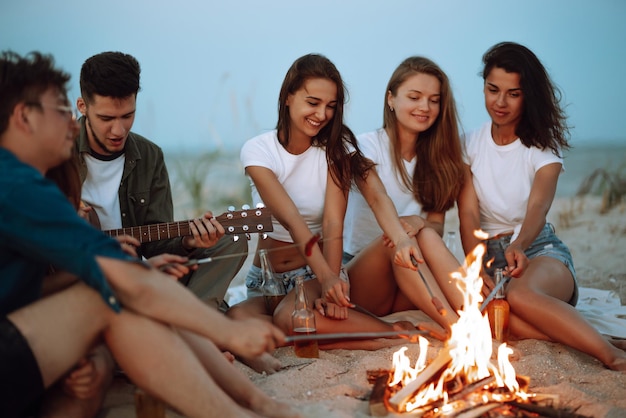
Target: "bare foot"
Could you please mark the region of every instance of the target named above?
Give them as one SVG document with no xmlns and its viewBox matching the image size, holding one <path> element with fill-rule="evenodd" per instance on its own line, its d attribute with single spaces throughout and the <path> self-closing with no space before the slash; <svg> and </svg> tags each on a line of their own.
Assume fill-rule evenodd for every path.
<svg viewBox="0 0 626 418">
<path fill-rule="evenodd" d="M 238 358 L 241 362 L 254 370 L 259 373 L 273 374 L 280 370 L 282 366 L 279 360 L 268 353 L 264 353 L 259 356 L 251 359 L 243 358 Z"/>
<path fill-rule="evenodd" d="M 260 416 L 272 418 L 300 418 L 303 416 L 293 410 L 291 406 L 283 402 L 274 399 L 264 394 L 259 395 L 251 398 L 249 407 L 253 412 L 259 414 Z"/>
<path fill-rule="evenodd" d="M 618 348 L 626 351 L 626 339 L 620 339 L 611 337 L 607 337 L 608 341 L 613 345 Z"/>
<path fill-rule="evenodd" d="M 605 365 L 609 368 L 609 369 L 626 373 L 626 358 L 618 358 L 615 360 L 610 364 Z"/>
</svg>

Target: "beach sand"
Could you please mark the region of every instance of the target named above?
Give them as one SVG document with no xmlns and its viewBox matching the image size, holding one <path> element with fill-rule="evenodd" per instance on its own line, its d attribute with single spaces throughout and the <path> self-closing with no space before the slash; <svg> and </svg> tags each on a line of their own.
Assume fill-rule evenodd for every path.
<svg viewBox="0 0 626 418">
<path fill-rule="evenodd" d="M 306 417 L 369 417 L 368 400 L 371 387 L 366 378 L 366 370 L 391 368 L 392 355 L 401 345 L 372 351 L 346 350 L 322 351 L 318 360 L 296 358 L 291 347 L 280 348 L 274 353 L 283 363 L 283 370 L 273 375 L 259 374 L 236 362 L 236 366 L 250 377 L 257 386 L 267 393 L 294 406 Z M 558 406 L 586 416 L 613 418 L 626 416 L 626 374 L 608 370 L 596 359 L 560 344 L 533 340 L 512 342 L 514 353 L 512 362 L 517 374 L 530 377 L 530 391 L 558 396 Z M 591 197 L 577 198 L 560 197 L 555 200 L 549 218 L 557 228 L 557 233 L 572 251 L 580 286 L 613 291 L 619 295 L 622 305 L 626 305 L 626 238 L 625 205 L 616 207 L 606 214 L 599 214 L 600 199 Z M 116 379 L 113 389 L 108 393 L 102 417 L 135 417 L 133 401 L 134 386 L 121 379 Z M 446 230 L 458 229 L 457 214 L 452 211 L 447 215 Z M 443 344 L 432 339 L 428 358 L 434 357 Z M 417 345 L 409 344 L 407 354 L 414 360 L 418 352 Z M 167 417 L 180 417 L 175 412 L 167 410 Z M 233 285 L 239 285 L 240 276 Z"/>
</svg>

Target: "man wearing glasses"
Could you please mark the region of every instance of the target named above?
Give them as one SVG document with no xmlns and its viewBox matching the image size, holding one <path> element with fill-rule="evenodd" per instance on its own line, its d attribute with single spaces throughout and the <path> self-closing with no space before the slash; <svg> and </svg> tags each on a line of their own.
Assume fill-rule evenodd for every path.
<svg viewBox="0 0 626 418">
<path fill-rule="evenodd" d="M 82 67 L 80 77 L 81 96 L 77 101 L 77 107 L 81 114 L 78 147 L 81 162 L 82 200 L 97 213 L 101 230 L 108 230 L 162 223 L 173 222 L 173 204 L 170 184 L 162 150 L 149 140 L 131 131 L 135 117 L 137 94 L 140 88 L 140 65 L 134 57 L 120 52 L 104 52 L 87 59 Z M 193 220 L 190 226 L 193 235 L 145 243 L 137 250 L 138 254 L 147 258 L 164 253 L 170 253 L 199 259 L 210 257 L 218 259 L 202 266 L 181 280 L 195 294 L 207 304 L 225 310 L 224 296 L 230 283 L 241 267 L 247 255 L 247 243 L 245 239 L 234 240 L 230 237 L 224 237 L 224 229 L 210 212 L 206 212 L 202 218 Z"/>
</svg>

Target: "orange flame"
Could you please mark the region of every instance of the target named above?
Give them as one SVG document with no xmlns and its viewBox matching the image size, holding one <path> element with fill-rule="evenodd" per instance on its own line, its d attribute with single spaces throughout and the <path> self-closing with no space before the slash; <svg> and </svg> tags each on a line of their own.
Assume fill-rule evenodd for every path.
<svg viewBox="0 0 626 418">
<path fill-rule="evenodd" d="M 491 361 L 493 346 L 490 326 L 487 316 L 481 313 L 480 308 L 483 297 L 481 292 L 483 283 L 480 275 L 485 246 L 480 243 L 467 258 L 464 266 L 465 274 L 455 272 L 451 274 L 464 296 L 463 308 L 458 312 L 459 320 L 451 326 L 451 333 L 446 345 L 451 359 L 448 365 L 442 372 L 437 382 L 432 381 L 420 389 L 404 406 L 408 413 L 436 401 L 444 401 L 440 411 L 444 410 L 449 396 L 445 388 L 447 382 L 453 382 L 457 377 L 469 384 L 491 376 L 495 382 L 494 385 L 501 390 L 485 395 L 493 400 L 499 400 L 516 396 L 524 399 L 528 398 L 528 394 L 521 393 L 514 369 L 508 358 L 513 351 L 504 343 L 499 346 L 497 354 L 497 364 Z M 402 388 L 415 379 L 426 366 L 426 354 L 428 342 L 420 337 L 420 353 L 414 368 L 410 366 L 410 360 L 405 356 L 406 346 L 395 353 L 393 359 L 394 375 L 389 385 L 392 390 L 399 384 Z M 484 399 L 485 404 L 490 399 Z"/>
</svg>

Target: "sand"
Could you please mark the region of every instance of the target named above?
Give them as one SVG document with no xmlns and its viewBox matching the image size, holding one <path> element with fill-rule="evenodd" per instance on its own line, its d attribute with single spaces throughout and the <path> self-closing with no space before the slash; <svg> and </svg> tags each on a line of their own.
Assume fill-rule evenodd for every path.
<svg viewBox="0 0 626 418">
<path fill-rule="evenodd" d="M 258 374 L 241 364 L 235 366 L 245 373 L 265 392 L 296 407 L 306 417 L 369 417 L 368 400 L 371 386 L 366 379 L 366 370 L 390 368 L 392 356 L 399 346 L 381 349 L 376 351 L 340 350 L 323 351 L 316 360 L 296 358 L 291 347 L 279 348 L 275 353 L 284 366 L 280 372 L 272 375 Z M 560 344 L 531 340 L 524 340 L 513 343 L 514 358 L 512 362 L 517 374 L 530 377 L 530 391 L 539 393 L 558 395 L 559 406 L 590 417 L 626 417 L 626 374 L 608 370 L 596 359 Z M 626 305 L 626 237 L 625 206 L 616 207 L 606 214 L 599 214 L 600 199 L 587 197 L 583 198 L 557 198 L 548 218 L 556 225 L 558 235 L 571 249 L 578 274 L 580 286 L 613 291 L 619 295 L 622 305 Z M 107 397 L 102 417 L 134 417 L 133 396 L 134 387 L 121 379 L 116 379 L 114 386 Z M 455 212 L 447 216 L 446 230 L 453 230 L 459 227 Z M 433 340 L 428 357 L 435 356 L 442 343 Z M 408 345 L 408 355 L 415 359 L 418 352 L 417 345 Z M 168 410 L 167 417 L 179 417 L 173 412 Z"/>
</svg>

